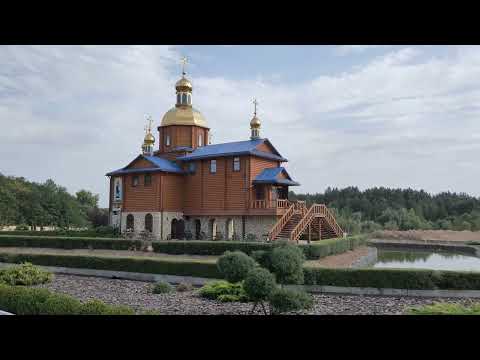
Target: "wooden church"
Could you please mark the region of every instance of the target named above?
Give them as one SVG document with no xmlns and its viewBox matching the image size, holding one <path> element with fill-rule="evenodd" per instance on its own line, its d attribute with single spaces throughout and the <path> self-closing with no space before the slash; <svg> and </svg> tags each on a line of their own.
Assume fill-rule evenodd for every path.
<svg viewBox="0 0 480 360">
<path fill-rule="evenodd" d="M 278 151 L 269 140 L 260 136 L 261 121 L 256 114 L 256 101 L 254 115 L 250 123 L 251 131 L 250 139 L 246 140 L 219 144 L 210 144 L 208 124 L 202 114 L 192 106 L 192 85 L 183 72 L 182 78 L 176 83 L 176 105 L 164 115 L 158 128 L 158 145 L 155 151 L 155 137 L 151 131 L 151 118 L 142 147 L 142 152 L 125 167 L 105 174 L 110 178 L 110 198 L 109 205 L 111 226 L 120 228 L 122 233 L 146 234 L 157 240 L 185 239 L 234 240 L 248 240 L 271 241 L 282 238 L 297 241 L 302 237 L 309 239 L 315 237 L 320 239 L 343 236 L 343 232 L 328 209 L 323 204 L 314 204 L 308 209 L 304 202 L 293 202 L 288 199 L 288 187 L 299 185 L 281 165 L 288 161 Z"/>
</svg>

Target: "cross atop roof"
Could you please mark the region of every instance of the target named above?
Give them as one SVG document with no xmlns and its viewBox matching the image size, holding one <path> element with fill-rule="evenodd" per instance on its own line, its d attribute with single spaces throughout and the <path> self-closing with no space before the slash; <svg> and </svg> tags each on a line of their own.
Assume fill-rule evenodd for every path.
<svg viewBox="0 0 480 360">
<path fill-rule="evenodd" d="M 186 74 L 185 69 L 185 67 L 188 62 L 186 57 L 184 57 L 180 60 L 182 64 L 182 75 L 185 75 Z"/>
<path fill-rule="evenodd" d="M 254 114 L 256 117 L 257 109 L 258 102 L 255 97 L 253 101 L 254 107 Z"/>
</svg>

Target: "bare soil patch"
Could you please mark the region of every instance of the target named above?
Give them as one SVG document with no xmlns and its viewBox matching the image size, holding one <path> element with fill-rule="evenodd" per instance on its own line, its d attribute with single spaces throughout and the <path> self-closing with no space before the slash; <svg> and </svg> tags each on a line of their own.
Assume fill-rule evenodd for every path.
<svg viewBox="0 0 480 360">
<path fill-rule="evenodd" d="M 473 232 L 471 231 L 436 230 L 416 230 L 400 231 L 384 230 L 373 233 L 372 237 L 379 239 L 406 240 L 412 240 L 425 241 L 432 240 L 455 241 L 460 242 L 475 241 L 480 241 L 480 231 Z"/>
<path fill-rule="evenodd" d="M 352 266 L 352 264 L 362 257 L 368 255 L 369 250 L 367 246 L 362 246 L 350 251 L 339 254 L 329 256 L 316 260 L 310 260 L 305 262 L 306 265 L 310 267 L 317 267 L 340 268 L 347 268 Z"/>
</svg>

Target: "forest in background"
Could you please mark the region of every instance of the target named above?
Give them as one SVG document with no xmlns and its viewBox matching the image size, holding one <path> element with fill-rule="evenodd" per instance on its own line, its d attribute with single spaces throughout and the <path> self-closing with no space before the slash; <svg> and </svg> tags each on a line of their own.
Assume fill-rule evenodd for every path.
<svg viewBox="0 0 480 360">
<path fill-rule="evenodd" d="M 327 188 L 324 193 L 308 194 L 297 194 L 290 192 L 288 197 L 292 200 L 305 200 L 308 206 L 313 203 L 323 203 L 335 213 L 337 221 L 342 228 L 349 233 L 361 233 L 382 230 L 455 230 L 459 231 L 466 230 L 476 231 L 480 230 L 480 199 L 463 193 L 457 193 L 445 192 L 433 195 L 422 190 L 404 189 L 392 189 L 381 187 L 377 187 L 361 191 L 356 187 L 348 187 L 343 189 Z"/>
<path fill-rule="evenodd" d="M 379 230 L 467 230 L 476 231 L 480 230 L 480 199 L 467 194 L 446 192 L 433 195 L 421 190 L 404 189 L 374 188 L 361 191 L 356 187 L 348 187 L 343 189 L 327 188 L 324 193 L 308 194 L 297 194 L 290 192 L 288 197 L 292 200 L 305 200 L 308 206 L 313 203 L 325 203 L 335 214 L 339 225 L 350 234 L 369 232 Z M 98 208 L 99 195 L 86 190 L 80 190 L 73 196 L 64 187 L 57 185 L 52 179 L 42 183 L 31 182 L 21 177 L 5 176 L 0 173 L 0 226 L 15 225 L 24 230 L 26 225 L 36 228 L 51 226 L 62 229 L 75 228 L 100 228 L 108 226 L 108 209 Z"/>
<path fill-rule="evenodd" d="M 57 185 L 52 179 L 42 183 L 31 182 L 22 177 L 5 176 L 0 173 L 0 227 L 8 225 L 16 225 L 18 230 L 27 230 L 27 225 L 33 228 L 54 227 L 61 229 L 78 228 L 93 228 L 104 227 L 108 225 L 108 209 L 102 209 L 98 207 L 99 196 L 85 190 L 78 191 L 75 196 L 70 194 L 64 187 Z"/>
</svg>

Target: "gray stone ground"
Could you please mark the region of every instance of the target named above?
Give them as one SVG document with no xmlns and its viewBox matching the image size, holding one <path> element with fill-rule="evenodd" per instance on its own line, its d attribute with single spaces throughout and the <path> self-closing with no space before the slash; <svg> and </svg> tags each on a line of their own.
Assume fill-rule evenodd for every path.
<svg viewBox="0 0 480 360">
<path fill-rule="evenodd" d="M 168 294 L 151 294 L 152 283 L 136 281 L 99 278 L 93 277 L 85 277 L 70 275 L 56 275 L 52 283 L 38 286 L 57 292 L 71 295 L 83 301 L 98 299 L 111 304 L 119 304 L 131 306 L 138 311 L 149 309 L 153 309 L 163 314 L 219 315 L 217 314 L 232 315 L 249 314 L 252 305 L 239 303 L 222 303 L 201 298 L 198 294 L 198 289 L 186 292 L 176 292 Z M 304 314 L 321 315 L 378 315 L 382 314 L 399 315 L 405 312 L 406 307 L 433 303 L 435 300 L 462 303 L 470 303 L 468 299 L 444 299 L 400 297 L 358 296 L 336 295 L 314 295 L 315 303 L 314 308 Z"/>
</svg>

